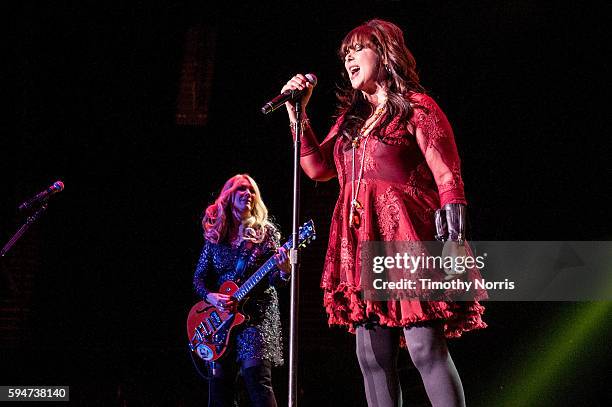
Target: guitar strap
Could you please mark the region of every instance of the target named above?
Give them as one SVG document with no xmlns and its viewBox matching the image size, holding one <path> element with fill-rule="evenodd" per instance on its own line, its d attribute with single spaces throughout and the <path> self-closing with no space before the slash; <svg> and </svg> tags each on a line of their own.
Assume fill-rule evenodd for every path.
<svg viewBox="0 0 612 407">
<path fill-rule="evenodd" d="M 236 265 L 236 275 L 235 279 L 237 283 L 242 281 L 242 278 L 247 267 L 249 259 L 253 250 L 253 242 L 244 240 L 246 241 L 241 242 L 239 256 Z"/>
</svg>

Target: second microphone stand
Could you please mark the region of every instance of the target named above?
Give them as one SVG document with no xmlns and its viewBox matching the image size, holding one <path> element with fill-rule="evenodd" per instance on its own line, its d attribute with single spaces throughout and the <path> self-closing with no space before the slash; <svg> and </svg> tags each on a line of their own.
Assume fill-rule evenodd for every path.
<svg viewBox="0 0 612 407">
<path fill-rule="evenodd" d="M 36 209 L 36 211 L 27 217 L 25 221 L 0 251 L 0 257 L 4 257 L 5 255 L 14 245 L 29 228 L 44 212 L 47 209 L 48 205 L 47 201 L 45 200 L 40 207 Z"/>
</svg>

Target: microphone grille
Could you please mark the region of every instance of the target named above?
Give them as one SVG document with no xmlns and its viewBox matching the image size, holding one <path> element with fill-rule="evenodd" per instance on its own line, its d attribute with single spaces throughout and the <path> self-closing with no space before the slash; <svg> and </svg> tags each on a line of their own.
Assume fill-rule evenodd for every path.
<svg viewBox="0 0 612 407">
<path fill-rule="evenodd" d="M 305 75 L 306 79 L 311 83 L 313 87 L 316 86 L 317 82 L 317 78 L 315 74 L 311 73 L 309 73 Z"/>
<path fill-rule="evenodd" d="M 58 192 L 62 191 L 64 189 L 64 185 L 62 181 L 56 181 L 53 185 L 54 190 L 56 190 Z"/>
</svg>

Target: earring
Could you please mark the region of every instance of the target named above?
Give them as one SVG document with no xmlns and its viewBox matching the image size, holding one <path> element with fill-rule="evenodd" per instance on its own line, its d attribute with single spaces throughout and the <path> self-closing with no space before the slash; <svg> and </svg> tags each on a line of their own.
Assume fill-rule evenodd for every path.
<svg viewBox="0 0 612 407">
<path fill-rule="evenodd" d="M 391 74 L 391 69 L 389 65 L 388 64 L 384 64 L 384 67 L 387 73 Z"/>
</svg>

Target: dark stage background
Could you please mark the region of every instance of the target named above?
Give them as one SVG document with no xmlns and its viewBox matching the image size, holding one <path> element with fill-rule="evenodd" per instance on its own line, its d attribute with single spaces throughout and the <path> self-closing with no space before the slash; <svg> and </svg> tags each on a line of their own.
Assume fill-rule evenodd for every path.
<svg viewBox="0 0 612 407">
<path fill-rule="evenodd" d="M 199 220 L 202 208 L 217 194 L 224 180 L 238 172 L 248 172 L 259 182 L 266 203 L 287 237 L 291 220 L 291 143 L 284 111 L 263 118 L 258 109 L 296 72 L 315 72 L 320 79 L 308 111 L 321 138 L 332 122 L 335 89 L 342 67 L 334 52 L 346 31 L 372 17 L 386 18 L 402 26 L 419 65 L 422 81 L 447 114 L 453 126 L 461 157 L 475 240 L 610 240 L 610 144 L 607 93 L 609 67 L 604 61 L 609 6 L 522 1 L 490 2 L 411 1 L 333 2 L 328 5 L 251 2 L 82 2 L 15 2 L 7 8 L 5 78 L 8 125 L 1 139 L 0 237 L 4 244 L 19 226 L 16 205 L 58 179 L 64 180 L 66 190 L 51 199 L 49 210 L 0 263 L 2 311 L 1 385 L 71 385 L 72 404 L 87 406 L 205 406 L 206 386 L 191 366 L 184 329 L 186 314 L 196 299 L 190 282 L 202 242 Z M 489 327 L 450 344 L 466 390 L 468 405 L 609 405 L 610 392 L 604 378 L 609 369 L 610 318 L 587 319 L 593 303 L 488 303 L 486 317 Z M 300 354 L 301 406 L 365 406 L 352 335 L 327 327 L 318 286 L 331 211 L 337 192 L 336 181 L 319 184 L 303 179 L 302 219 L 314 218 L 320 238 L 303 252 Z M 178 125 L 176 119 L 180 107 L 191 103 L 180 89 L 198 89 L 196 105 L 207 113 L 205 125 Z M 427 405 L 416 371 L 407 359 L 403 373 L 406 405 Z M 206 45 L 196 59 L 196 76 L 184 79 L 193 30 Z M 280 405 L 286 404 L 286 367 L 273 371 Z M 288 292 L 281 292 L 285 327 L 288 331 Z M 592 321 L 588 334 L 576 336 L 578 322 Z M 524 396 L 528 390 L 536 393 L 527 402 Z"/>
</svg>

